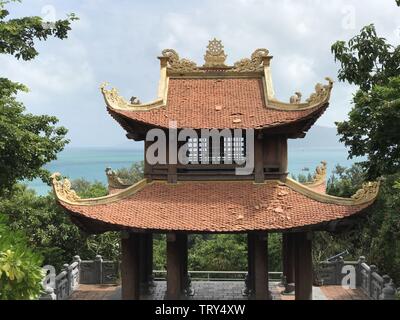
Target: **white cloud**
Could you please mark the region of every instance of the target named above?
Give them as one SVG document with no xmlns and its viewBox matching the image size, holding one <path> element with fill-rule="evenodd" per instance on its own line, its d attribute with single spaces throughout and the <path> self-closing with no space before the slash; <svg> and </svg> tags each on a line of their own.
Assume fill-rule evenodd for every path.
<svg viewBox="0 0 400 320">
<path fill-rule="evenodd" d="M 400 9 L 395 6 L 394 0 L 338 0 L 332 1 L 310 0 L 299 1 L 291 0 L 206 0 L 201 2 L 177 0 L 165 1 L 112 1 L 108 0 L 82 1 L 41 0 L 13 6 L 19 15 L 40 15 L 44 5 L 53 5 L 58 19 L 64 17 L 67 12 L 75 12 L 81 20 L 74 23 L 70 38 L 66 40 L 53 40 L 39 45 L 41 55 L 34 61 L 25 63 L 5 57 L 0 58 L 1 74 L 29 85 L 33 91 L 23 98 L 30 111 L 56 114 L 69 129 L 73 144 L 118 145 L 126 140 L 124 133 L 105 111 L 104 106 L 98 87 L 102 81 L 108 81 L 119 88 L 123 96 L 137 95 L 144 101 L 153 99 L 156 93 L 159 67 L 156 57 L 164 47 L 175 48 L 181 56 L 195 60 L 201 65 L 208 40 L 214 36 L 223 40 L 229 63 L 251 55 L 256 48 L 267 47 L 274 57 L 272 66 L 276 92 L 281 99 L 286 100 L 298 89 L 306 96 L 314 90 L 315 84 L 328 76 L 335 78 L 338 68 L 330 51 L 331 44 L 337 40 L 346 40 L 358 33 L 360 28 L 372 22 L 376 24 L 379 34 L 398 45 L 400 37 Z M 331 106 L 318 123 L 332 126 L 335 121 L 344 119 L 350 108 L 350 101 L 354 88 L 346 84 L 335 83 Z"/>
</svg>

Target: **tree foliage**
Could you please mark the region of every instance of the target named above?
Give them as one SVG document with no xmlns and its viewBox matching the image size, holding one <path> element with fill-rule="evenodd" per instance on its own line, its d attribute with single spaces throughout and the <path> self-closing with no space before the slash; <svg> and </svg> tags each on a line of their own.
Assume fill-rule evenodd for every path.
<svg viewBox="0 0 400 320">
<path fill-rule="evenodd" d="M 0 199 L 0 212 L 4 212 L 8 218 L 8 222 L 11 229 L 17 232 L 22 231 L 26 234 L 30 248 L 43 256 L 44 263 L 55 266 L 58 270 L 66 263 L 70 261 L 74 255 L 79 254 L 84 259 L 92 259 L 98 254 L 103 256 L 107 259 L 117 260 L 119 256 L 119 235 L 116 233 L 107 233 L 100 235 L 88 235 L 78 229 L 70 220 L 68 216 L 61 207 L 58 206 L 52 193 L 46 196 L 37 196 L 34 191 L 20 184 L 16 184 L 7 198 Z M 103 184 L 100 188 L 98 183 L 91 183 L 79 181 L 80 186 L 78 193 L 80 196 L 97 197 L 107 194 L 107 190 Z M 73 181 L 73 186 L 78 184 Z"/>
<path fill-rule="evenodd" d="M 366 211 L 363 215 L 359 217 L 359 221 L 352 230 L 341 234 L 337 234 L 333 235 L 326 232 L 320 232 L 316 233 L 313 250 L 315 261 L 321 261 L 329 257 L 344 251 L 348 249 L 350 256 L 346 259 L 358 259 L 359 256 L 366 256 L 368 262 L 378 266 L 381 273 L 389 274 L 395 281 L 398 285 L 400 282 L 400 217 L 398 209 L 400 206 L 400 173 L 387 176 L 382 180 L 379 196 L 375 204 Z M 348 197 L 355 193 L 362 185 L 364 174 L 360 165 L 355 165 L 348 169 L 338 166 L 329 180 L 328 185 L 328 193 L 335 196 Z"/>
<path fill-rule="evenodd" d="M 21 232 L 16 232 L 8 227 L 6 223 L 6 217 L 0 213 L 0 300 L 25 300 L 36 299 L 42 291 L 42 285 L 43 273 L 41 267 L 42 260 L 40 256 L 33 252 L 29 246 L 25 237 Z"/>
<path fill-rule="evenodd" d="M 77 18 L 74 14 L 70 14 L 67 19 L 55 21 L 54 23 L 49 23 L 45 21 L 40 17 L 36 16 L 13 19 L 6 20 L 10 13 L 5 7 L 6 4 L 12 2 L 18 2 L 14 0 L 8 1 L 0 0 L 0 53 L 13 55 L 18 59 L 29 60 L 33 59 L 39 54 L 35 47 L 35 41 L 44 41 L 51 37 L 55 37 L 61 39 L 66 39 L 70 30 L 71 21 L 77 20 Z"/>
<path fill-rule="evenodd" d="M 31 180 L 38 177 L 48 181 L 48 174 L 43 165 L 55 159 L 58 152 L 62 150 L 67 142 L 65 136 L 67 132 L 66 128 L 54 126 L 58 123 L 57 118 L 44 115 L 33 115 L 25 112 L 25 108 L 23 104 L 17 101 L 16 96 L 20 91 L 29 91 L 25 86 L 0 76 L 0 195 L 10 189 L 18 180 L 27 179 Z M 67 19 L 57 21 L 52 25 L 47 24 L 39 17 L 28 17 L 7 20 L 9 13 L 4 6 L 11 1 L 0 0 L 0 54 L 10 54 L 18 59 L 31 60 L 39 54 L 35 48 L 35 40 L 41 41 L 46 40 L 50 37 L 65 39 L 70 29 L 71 22 L 77 18 L 71 14 Z"/>
<path fill-rule="evenodd" d="M 342 64 L 338 76 L 341 81 L 347 81 L 360 87 L 353 99 L 354 106 L 349 114 L 349 120 L 337 123 L 338 131 L 342 142 L 349 147 L 349 157 L 367 156 L 367 161 L 363 162 L 363 167 L 367 170 L 367 178 L 374 179 L 383 174 L 392 174 L 400 170 L 400 134 L 398 128 L 400 117 L 400 46 L 395 47 L 387 43 L 386 39 L 379 37 L 376 32 L 374 25 L 370 25 L 363 28 L 360 33 L 348 42 L 338 41 L 331 47 L 336 60 Z"/>
</svg>

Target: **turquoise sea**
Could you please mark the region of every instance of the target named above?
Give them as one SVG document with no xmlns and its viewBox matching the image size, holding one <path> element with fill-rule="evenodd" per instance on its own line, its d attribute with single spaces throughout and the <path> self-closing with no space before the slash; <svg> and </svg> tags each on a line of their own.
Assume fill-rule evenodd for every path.
<svg viewBox="0 0 400 320">
<path fill-rule="evenodd" d="M 71 179 L 84 178 L 90 181 L 99 181 L 106 183 L 105 168 L 110 167 L 113 169 L 117 169 L 130 166 L 134 162 L 143 161 L 143 150 L 122 148 L 68 148 L 60 153 L 57 160 L 45 166 L 51 172 L 60 172 L 62 175 L 67 176 Z M 328 173 L 329 176 L 337 163 L 343 166 L 350 166 L 354 161 L 347 159 L 347 152 L 344 147 L 326 148 L 289 148 L 289 170 L 291 174 L 309 174 L 302 169 L 309 168 L 312 174 L 317 166 L 322 160 L 328 161 Z M 43 195 L 50 191 L 50 188 L 40 180 L 27 181 L 28 186 L 35 190 L 38 194 Z"/>
</svg>

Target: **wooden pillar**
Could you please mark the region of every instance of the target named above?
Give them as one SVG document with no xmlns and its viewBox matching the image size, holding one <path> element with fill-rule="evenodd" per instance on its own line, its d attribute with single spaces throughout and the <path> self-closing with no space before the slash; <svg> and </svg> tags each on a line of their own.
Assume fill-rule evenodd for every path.
<svg viewBox="0 0 400 320">
<path fill-rule="evenodd" d="M 148 285 L 151 279 L 152 274 L 153 260 L 153 250 L 152 233 L 144 233 L 139 235 L 140 239 L 140 266 L 139 264 L 140 272 L 140 280 L 143 285 Z"/>
<path fill-rule="evenodd" d="M 177 300 L 181 298 L 182 278 L 182 271 L 181 267 L 182 263 L 181 248 L 181 243 L 180 238 L 178 234 L 168 234 L 167 237 L 167 299 L 172 300 Z"/>
<path fill-rule="evenodd" d="M 282 235 L 282 250 L 283 270 L 283 274 L 286 278 L 286 280 L 288 284 L 296 282 L 295 281 L 295 243 L 294 234 L 289 233 L 285 233 L 283 234 Z"/>
<path fill-rule="evenodd" d="M 121 241 L 122 261 L 121 268 L 122 290 L 122 300 L 139 300 L 140 296 L 140 274 L 139 269 L 140 253 L 139 255 L 140 247 L 140 235 L 133 233 L 122 234 Z"/>
<path fill-rule="evenodd" d="M 304 233 L 297 233 L 295 236 L 296 245 L 295 248 L 295 290 L 295 300 L 312 300 L 313 269 L 312 262 L 312 246 L 311 233 L 302 232 Z"/>
<path fill-rule="evenodd" d="M 180 246 L 181 258 L 181 280 L 182 278 L 181 285 L 181 293 L 182 291 L 183 293 L 186 288 L 186 286 L 188 278 L 188 235 L 186 234 L 180 234 L 178 237 L 178 241 Z"/>
<path fill-rule="evenodd" d="M 248 288 L 253 294 L 255 290 L 254 264 L 254 247 L 255 239 L 256 235 L 253 233 L 248 233 L 247 236 L 248 254 L 247 258 L 248 262 Z"/>
<path fill-rule="evenodd" d="M 254 244 L 254 267 L 255 289 L 255 298 L 258 300 L 265 300 L 269 299 L 268 274 L 268 234 L 256 234 Z"/>
<path fill-rule="evenodd" d="M 254 155 L 255 175 L 255 182 L 258 183 L 264 183 L 265 179 L 264 172 L 264 163 L 263 142 L 263 137 L 261 133 L 257 133 L 255 138 L 254 151 Z"/>
<path fill-rule="evenodd" d="M 147 235 L 147 239 L 146 243 L 147 251 L 147 261 L 146 263 L 147 279 L 149 282 L 152 281 L 153 277 L 153 235 L 154 234 L 150 233 L 148 234 Z"/>
</svg>

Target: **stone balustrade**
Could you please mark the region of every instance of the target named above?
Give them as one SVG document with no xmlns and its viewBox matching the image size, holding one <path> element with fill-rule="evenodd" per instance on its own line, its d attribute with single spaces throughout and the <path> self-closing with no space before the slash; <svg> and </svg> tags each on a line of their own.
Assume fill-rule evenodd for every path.
<svg viewBox="0 0 400 320">
<path fill-rule="evenodd" d="M 396 288 L 391 278 L 387 275 L 380 275 L 376 266 L 373 265 L 369 266 L 366 262 L 364 257 L 360 257 L 358 261 L 346 261 L 342 258 L 340 258 L 335 261 L 330 262 L 326 261 L 319 263 L 316 269 L 316 279 L 319 284 L 324 286 L 329 285 L 350 285 L 350 276 L 351 270 L 354 270 L 355 280 L 355 287 L 360 289 L 372 300 L 396 300 Z"/>
<path fill-rule="evenodd" d="M 64 300 L 68 299 L 80 284 L 116 284 L 119 277 L 119 263 L 112 261 L 104 261 L 102 257 L 98 255 L 94 260 L 81 260 L 79 256 L 74 256 L 72 264 L 65 264 L 60 273 L 52 277 L 48 275 L 44 281 L 44 293 L 39 300 Z M 328 261 L 320 262 L 315 269 L 315 278 L 318 283 L 323 286 L 336 285 L 351 285 L 345 281 L 349 275 L 349 270 L 354 270 L 355 274 L 355 286 L 363 291 L 370 299 L 377 300 L 394 300 L 396 297 L 396 288 L 391 278 L 386 275 L 380 275 L 376 266 L 367 264 L 364 257 L 360 257 L 358 261 L 346 261 L 342 258 L 329 262 Z M 200 271 L 199 273 L 208 274 L 208 277 L 215 272 L 209 271 Z M 247 272 L 234 272 L 241 276 Z M 194 270 L 190 273 L 196 273 Z"/>
<path fill-rule="evenodd" d="M 81 284 L 114 284 L 117 282 L 119 271 L 119 263 L 111 261 L 104 261 L 99 254 L 94 260 L 81 260 L 79 256 L 74 256 L 72 264 L 65 264 L 59 274 L 55 275 L 53 280 L 51 275 L 47 275 L 44 281 L 44 292 L 40 299 L 41 300 L 67 300 L 78 287 Z"/>
</svg>

